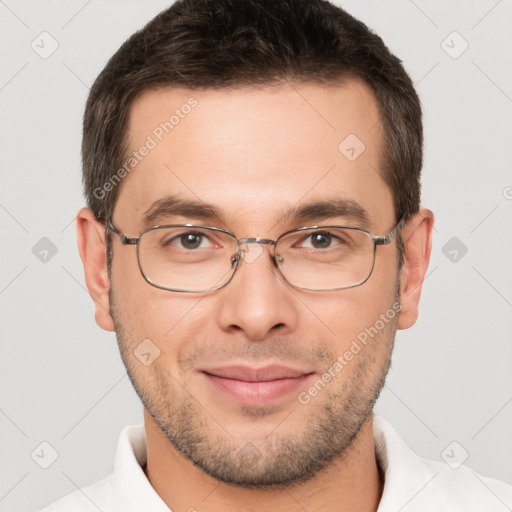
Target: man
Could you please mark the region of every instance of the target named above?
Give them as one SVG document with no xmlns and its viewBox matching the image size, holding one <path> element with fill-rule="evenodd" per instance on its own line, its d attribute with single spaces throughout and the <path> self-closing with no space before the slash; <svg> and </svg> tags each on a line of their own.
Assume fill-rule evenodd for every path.
<svg viewBox="0 0 512 512">
<path fill-rule="evenodd" d="M 126 427 L 120 437 L 113 475 L 66 497 L 44 510 L 161 511 L 289 511 L 506 510 L 512 506 L 512 487 L 477 475 L 465 466 L 457 469 L 413 455 L 386 421 L 371 412 L 389 369 L 396 330 L 410 328 L 417 319 L 420 295 L 431 252 L 433 213 L 419 205 L 422 140 L 421 108 L 411 80 L 381 39 L 344 11 L 322 0 L 179 0 L 119 48 L 92 87 L 84 116 L 83 169 L 87 205 L 77 216 L 78 244 L 99 327 L 116 333 L 124 364 L 144 407 L 144 426 Z"/>
</svg>

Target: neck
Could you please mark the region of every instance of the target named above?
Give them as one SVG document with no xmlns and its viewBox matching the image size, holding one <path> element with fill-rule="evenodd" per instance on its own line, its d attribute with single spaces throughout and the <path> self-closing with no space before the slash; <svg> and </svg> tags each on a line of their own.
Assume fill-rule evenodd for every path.
<svg viewBox="0 0 512 512">
<path fill-rule="evenodd" d="M 173 512 L 190 511 L 212 512 L 220 510 L 227 512 L 244 510 L 254 512 L 273 510 L 277 512 L 306 511 L 341 512 L 376 512 L 383 489 L 383 477 L 376 462 L 373 432 L 373 415 L 370 414 L 342 460 L 335 461 L 309 481 L 284 489 L 270 490 L 238 488 L 218 481 L 203 472 L 187 459 L 171 445 L 145 409 L 144 413 L 147 442 L 147 463 L 145 473 L 154 489 Z"/>
</svg>

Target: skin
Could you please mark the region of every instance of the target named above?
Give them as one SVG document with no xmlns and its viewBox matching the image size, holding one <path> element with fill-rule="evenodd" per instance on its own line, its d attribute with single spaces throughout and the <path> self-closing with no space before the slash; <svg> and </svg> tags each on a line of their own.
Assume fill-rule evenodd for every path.
<svg viewBox="0 0 512 512">
<path fill-rule="evenodd" d="M 374 270 L 368 282 L 351 289 L 323 292 L 302 291 L 283 282 L 271 263 L 267 245 L 251 263 L 243 262 L 229 285 L 213 293 L 191 294 L 165 291 L 149 285 L 140 274 L 134 246 L 123 246 L 114 236 L 111 280 L 107 272 L 105 230 L 86 207 L 77 216 L 78 243 L 88 289 L 96 305 L 95 319 L 101 328 L 116 332 L 123 360 L 144 406 L 148 460 L 145 472 L 154 488 L 173 511 L 201 510 L 294 511 L 376 511 L 384 483 L 376 461 L 371 411 L 388 371 L 396 329 L 408 329 L 417 319 L 420 293 L 430 257 L 433 213 L 422 208 L 401 231 L 406 256 L 402 272 L 398 275 L 396 242 L 378 248 Z M 132 238 L 142 231 L 141 217 L 153 202 L 168 194 L 214 204 L 224 215 L 214 223 L 242 237 L 276 238 L 285 231 L 297 227 L 284 220 L 284 211 L 309 201 L 342 197 L 356 201 L 369 212 L 371 233 L 384 236 L 395 224 L 392 193 L 379 174 L 379 145 L 382 135 L 376 99 L 364 83 L 354 79 L 338 87 L 300 84 L 226 91 L 170 89 L 146 92 L 131 107 L 129 140 L 133 149 L 140 147 L 156 126 L 193 96 L 199 103 L 123 181 L 113 217 L 115 226 Z M 304 391 L 349 349 L 352 341 L 392 306 L 397 292 L 403 310 L 308 404 L 299 403 L 296 392 L 262 407 L 245 407 L 211 387 L 199 370 L 208 365 L 236 363 L 258 366 L 277 362 L 316 373 L 299 391 Z M 365 142 L 366 150 L 352 163 L 338 151 L 338 144 L 351 132 Z M 160 349 L 160 356 L 149 366 L 142 365 L 132 352 L 147 337 Z M 176 223 L 213 224 L 202 219 L 181 216 L 165 219 Z M 345 218 L 322 219 L 320 224 L 348 224 Z"/>
</svg>

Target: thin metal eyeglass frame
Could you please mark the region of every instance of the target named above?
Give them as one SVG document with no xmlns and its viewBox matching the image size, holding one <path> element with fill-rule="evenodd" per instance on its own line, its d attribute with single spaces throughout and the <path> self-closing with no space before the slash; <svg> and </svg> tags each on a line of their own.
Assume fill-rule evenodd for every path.
<svg viewBox="0 0 512 512">
<path fill-rule="evenodd" d="M 229 284 L 236 272 L 243 258 L 240 249 L 241 244 L 256 243 L 269 245 L 274 248 L 270 255 L 274 265 L 285 282 L 296 288 L 311 291 L 333 291 L 353 288 L 364 284 L 371 276 L 374 268 L 376 256 L 376 247 L 380 245 L 388 245 L 396 235 L 405 225 L 405 215 L 400 220 L 385 236 L 375 236 L 368 230 L 351 226 L 329 225 L 320 225 L 297 228 L 287 231 L 274 240 L 255 237 L 247 237 L 239 239 L 233 233 L 218 227 L 201 225 L 184 224 L 159 225 L 148 228 L 141 232 L 139 236 L 134 238 L 129 237 L 114 226 L 111 221 L 107 221 L 105 225 L 107 230 L 119 236 L 122 245 L 137 245 L 137 260 L 139 268 L 143 277 L 150 285 L 163 290 L 187 293 L 204 293 L 221 289 Z M 144 234 L 148 232 L 173 227 L 181 227 L 205 229 L 223 233 L 233 238 L 237 243 L 237 252 L 231 259 L 231 266 L 235 268 L 230 269 L 231 275 L 227 281 L 221 285 L 202 290 L 190 290 L 171 288 L 154 282 L 146 276 L 141 264 L 139 252 L 140 240 Z M 338 228 L 360 231 L 368 235 L 373 240 L 372 266 L 366 278 L 355 284 L 338 288 L 320 289 L 302 287 L 290 282 L 282 272 L 276 259 L 275 248 L 280 239 L 292 233 L 313 229 L 327 229 Z"/>
</svg>

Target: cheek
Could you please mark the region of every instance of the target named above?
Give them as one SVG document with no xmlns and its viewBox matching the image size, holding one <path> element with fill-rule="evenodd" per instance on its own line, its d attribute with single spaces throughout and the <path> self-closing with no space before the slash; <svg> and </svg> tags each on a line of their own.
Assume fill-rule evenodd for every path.
<svg viewBox="0 0 512 512">
<path fill-rule="evenodd" d="M 203 296 L 195 294 L 184 294 L 162 290 L 150 285 L 144 278 L 138 266 L 136 253 L 133 247 L 116 247 L 112 271 L 112 284 L 116 323 L 125 330 L 121 342 L 126 353 L 133 354 L 139 345 L 150 340 L 158 349 L 160 362 L 170 371 L 177 374 L 180 354 L 189 347 L 202 343 L 202 338 L 210 334 L 215 315 L 209 307 L 210 301 Z"/>
<path fill-rule="evenodd" d="M 321 296 L 303 298 L 303 302 L 307 307 L 303 316 L 303 328 L 305 332 L 316 332 L 319 339 L 330 340 L 333 351 L 342 355 L 358 337 L 364 337 L 368 331 L 375 332 L 376 328 L 383 336 L 397 314 L 399 306 L 394 304 L 396 275 L 396 271 L 390 272 L 374 272 L 369 280 L 361 286 L 332 293 Z"/>
<path fill-rule="evenodd" d="M 173 324 L 174 316 L 173 312 L 180 313 L 175 306 L 178 301 L 172 299 L 170 292 L 156 288 L 147 282 L 139 269 L 135 247 L 128 246 L 122 247 L 116 246 L 114 259 L 112 267 L 112 279 L 111 283 L 115 297 L 116 313 L 119 319 L 130 333 L 131 337 L 137 337 L 141 336 L 158 339 Z"/>
<path fill-rule="evenodd" d="M 189 346 L 194 345 L 201 342 L 201 337 L 211 331 L 207 324 L 208 320 L 213 318 L 213 314 L 205 311 L 204 296 L 202 301 L 201 297 L 196 295 L 187 295 L 161 290 L 150 285 L 138 274 L 113 281 L 117 320 L 128 332 L 122 336 L 126 351 L 135 352 L 140 343 L 146 343 L 150 340 L 149 347 L 153 344 L 158 348 L 159 363 L 177 376 L 180 353 Z"/>
</svg>

